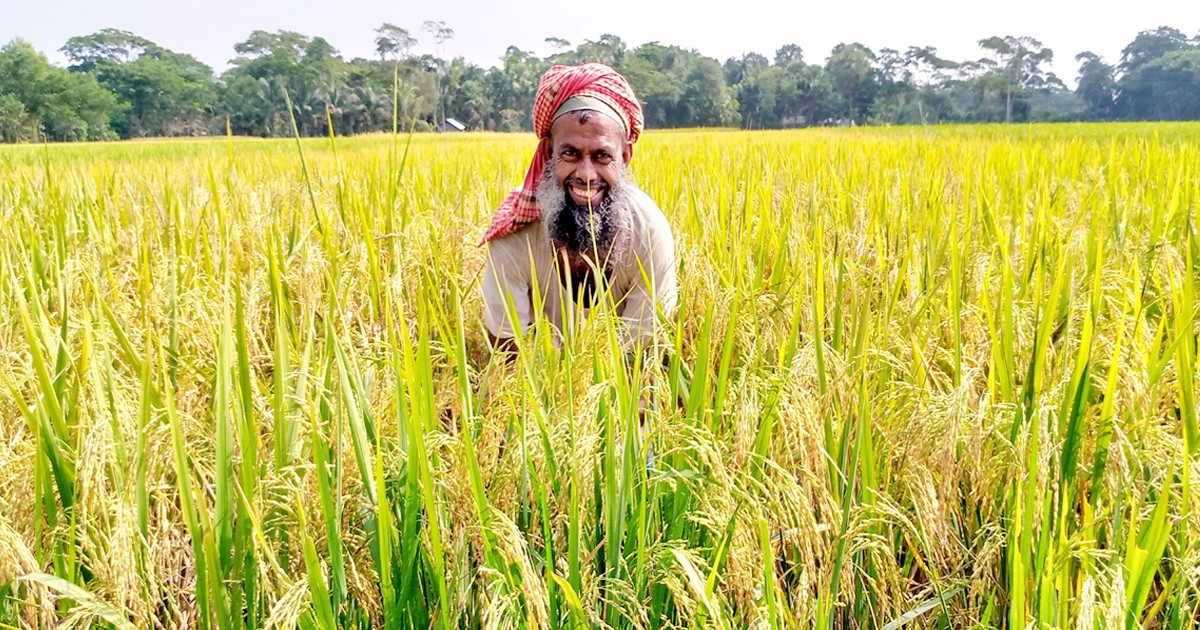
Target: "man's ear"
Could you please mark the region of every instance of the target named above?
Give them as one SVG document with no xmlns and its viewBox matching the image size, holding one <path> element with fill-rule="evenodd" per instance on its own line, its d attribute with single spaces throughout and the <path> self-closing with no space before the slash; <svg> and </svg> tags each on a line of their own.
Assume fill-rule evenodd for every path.
<svg viewBox="0 0 1200 630">
<path fill-rule="evenodd" d="M 551 156 L 553 145 L 551 138 L 547 135 L 540 140 L 538 151 L 541 152 L 544 157 L 548 158 Z"/>
<path fill-rule="evenodd" d="M 622 153 L 623 163 L 627 165 L 629 164 L 632 158 L 633 154 L 633 142 L 626 142 L 623 149 Z"/>
</svg>

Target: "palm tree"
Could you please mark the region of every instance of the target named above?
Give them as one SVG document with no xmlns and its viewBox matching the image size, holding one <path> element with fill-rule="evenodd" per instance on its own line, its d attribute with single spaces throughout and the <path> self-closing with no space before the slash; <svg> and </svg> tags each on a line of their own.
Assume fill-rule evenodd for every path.
<svg viewBox="0 0 1200 630">
<path fill-rule="evenodd" d="M 387 127 L 382 122 L 391 120 L 391 103 L 390 94 L 386 95 L 370 86 L 365 85 L 355 88 L 355 94 L 358 105 L 356 115 L 359 119 L 359 130 L 377 131 Z"/>
<path fill-rule="evenodd" d="M 262 128 L 265 135 L 270 136 L 275 134 L 280 115 L 286 111 L 286 86 L 282 78 L 275 76 L 271 76 L 258 79 L 259 87 L 256 96 L 258 108 L 262 113 Z"/>
<path fill-rule="evenodd" d="M 354 133 L 353 120 L 348 115 L 358 106 L 356 94 L 343 84 L 326 76 L 318 85 L 314 92 L 314 99 L 319 102 L 324 102 L 324 112 L 327 118 L 326 124 L 331 121 L 334 125 L 334 131 L 344 135 Z M 322 126 L 318 124 L 318 129 Z"/>
<path fill-rule="evenodd" d="M 425 20 L 422 28 L 433 36 L 435 41 L 435 52 L 438 58 L 437 87 L 438 102 L 434 113 L 435 125 L 440 123 L 444 116 L 444 112 L 442 104 L 441 77 L 445 63 L 441 61 L 443 43 L 455 37 L 455 32 L 451 29 L 447 27 L 444 21 Z"/>
</svg>

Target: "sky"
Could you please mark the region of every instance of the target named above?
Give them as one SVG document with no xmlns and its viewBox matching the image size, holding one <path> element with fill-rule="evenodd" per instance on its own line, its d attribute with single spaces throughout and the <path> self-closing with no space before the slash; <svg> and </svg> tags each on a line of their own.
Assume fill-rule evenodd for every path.
<svg viewBox="0 0 1200 630">
<path fill-rule="evenodd" d="M 0 45 L 20 36 L 62 66 L 67 62 L 58 50 L 70 36 L 88 34 L 108 27 L 127 30 L 175 51 L 191 54 L 221 72 L 235 55 L 232 47 L 255 30 L 291 30 L 325 38 L 347 58 L 374 56 L 374 29 L 386 21 L 408 29 L 419 38 L 415 53 L 435 52 L 432 37 L 420 31 L 424 20 L 441 20 L 456 33 L 444 46 L 443 57 L 462 57 L 486 68 L 497 64 L 510 44 L 543 56 L 555 51 L 544 39 L 555 36 L 577 44 L 611 32 L 632 47 L 651 41 L 691 48 L 720 60 L 754 51 L 772 58 L 776 49 L 789 42 L 802 46 L 805 61 L 823 63 L 832 47 L 841 42 L 860 42 L 873 49 L 933 45 L 943 57 L 958 61 L 982 57 L 977 41 L 995 35 L 1031 35 L 1056 53 L 1052 69 L 1070 86 L 1075 82 L 1077 53 L 1091 49 L 1110 63 L 1118 63 L 1121 49 L 1140 31 L 1167 24 L 1194 36 L 1200 33 L 1200 4 L 1195 0 L 1009 0 L 990 2 L 951 0 L 887 0 L 773 2 L 766 0 L 607 0 L 589 3 L 571 2 L 472 0 L 440 1 L 322 0 L 0 0 Z"/>
</svg>

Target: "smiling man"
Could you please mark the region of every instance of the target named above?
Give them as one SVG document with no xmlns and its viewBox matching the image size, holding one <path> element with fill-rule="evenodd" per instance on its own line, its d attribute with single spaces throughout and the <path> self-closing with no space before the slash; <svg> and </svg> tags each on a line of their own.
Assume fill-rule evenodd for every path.
<svg viewBox="0 0 1200 630">
<path fill-rule="evenodd" d="M 488 252 L 482 287 L 485 325 L 494 344 L 510 348 L 514 337 L 531 325 L 540 311 L 561 337 L 564 321 L 571 320 L 573 309 L 610 305 L 622 319 L 625 338 L 630 344 L 647 344 L 654 339 L 659 315 L 670 316 L 676 304 L 674 240 L 665 215 L 647 195 L 626 179 L 626 171 L 644 123 L 641 109 L 628 82 L 613 69 L 601 64 L 552 67 L 541 79 L 535 100 L 534 129 L 541 140 L 521 188 L 514 189 L 500 206 L 484 239 Z"/>
</svg>

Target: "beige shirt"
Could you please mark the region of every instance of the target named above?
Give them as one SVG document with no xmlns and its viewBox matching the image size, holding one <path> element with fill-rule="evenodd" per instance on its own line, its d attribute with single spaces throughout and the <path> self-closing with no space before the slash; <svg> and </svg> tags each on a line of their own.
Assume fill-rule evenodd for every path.
<svg viewBox="0 0 1200 630">
<path fill-rule="evenodd" d="M 541 222 L 537 220 L 513 233 L 488 242 L 482 287 L 485 325 L 494 336 L 501 339 L 516 337 L 514 323 L 523 332 L 533 323 L 539 305 L 543 317 L 554 326 L 556 344 L 561 340 L 565 312 L 571 318 L 577 306 L 563 286 L 556 263 L 556 252 Z M 656 306 L 665 318 L 672 314 L 676 303 L 675 261 L 673 235 L 666 217 L 650 197 L 642 191 L 632 187 L 632 240 L 625 256 L 611 263 L 607 283 L 609 291 L 597 300 L 598 305 L 612 304 L 624 323 L 626 342 L 650 343 L 654 339 L 657 323 Z M 516 322 L 510 314 L 512 307 Z"/>
</svg>

